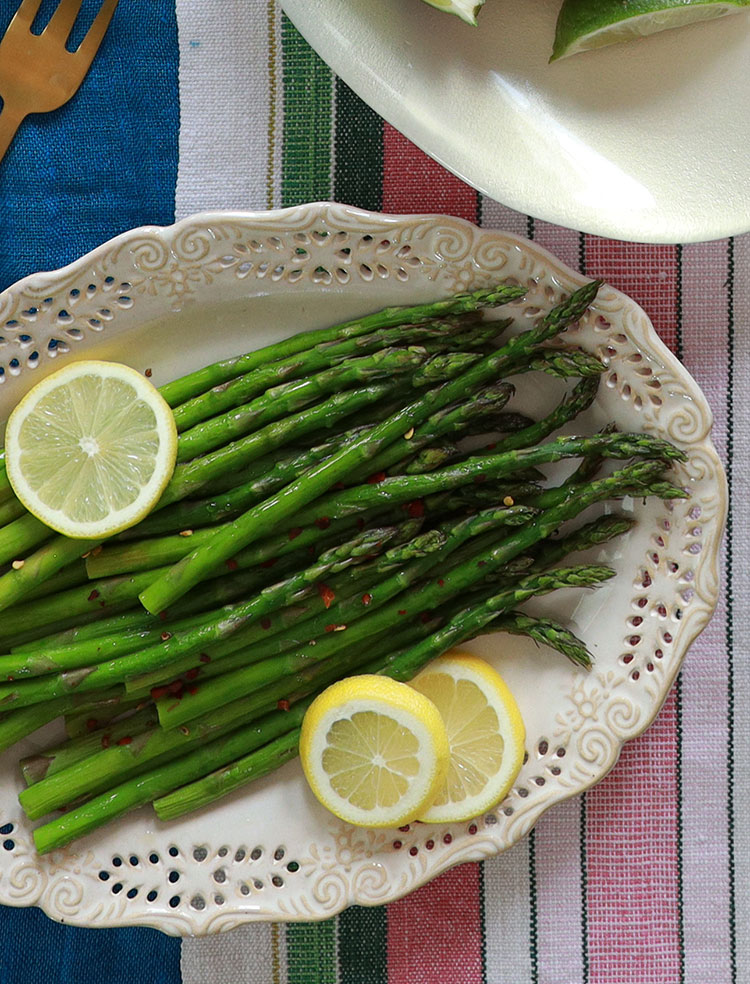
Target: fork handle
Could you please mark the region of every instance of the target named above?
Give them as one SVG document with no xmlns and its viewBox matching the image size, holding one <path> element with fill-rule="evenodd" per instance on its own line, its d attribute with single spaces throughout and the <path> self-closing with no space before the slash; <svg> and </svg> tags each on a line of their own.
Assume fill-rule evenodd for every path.
<svg viewBox="0 0 750 984">
<path fill-rule="evenodd" d="M 26 114 L 20 107 L 15 107 L 6 101 L 0 114 L 0 161 L 2 160 Z"/>
</svg>

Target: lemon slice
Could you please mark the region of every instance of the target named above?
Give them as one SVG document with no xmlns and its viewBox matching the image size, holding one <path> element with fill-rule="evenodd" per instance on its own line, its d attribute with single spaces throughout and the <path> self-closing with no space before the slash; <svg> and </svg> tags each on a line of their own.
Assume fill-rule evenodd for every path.
<svg viewBox="0 0 750 984">
<path fill-rule="evenodd" d="M 484 661 L 469 654 L 456 653 L 436 659 L 409 684 L 428 698 L 438 708 L 445 725 L 451 752 L 450 763 L 444 780 L 431 806 L 418 816 L 424 822 L 456 822 L 470 819 L 490 810 L 505 797 L 523 764 L 525 733 L 524 724 L 512 694 L 498 673 Z"/>
<path fill-rule="evenodd" d="M 485 0 L 425 0 L 425 2 L 434 7 L 445 12 L 451 13 L 456 15 L 466 22 L 475 26 L 477 22 L 476 18 L 480 9 L 484 4 Z"/>
<path fill-rule="evenodd" d="M 18 404 L 8 420 L 6 435 L 6 461 L 9 480 L 18 498 L 33 515 L 53 529 L 71 538 L 102 539 L 129 527 L 143 518 L 159 499 L 174 470 L 177 450 L 177 432 L 171 409 L 151 383 L 135 370 L 117 363 L 84 361 L 70 364 L 39 382 Z"/>
<path fill-rule="evenodd" d="M 449 756 L 448 740 L 440 714 L 430 701 L 407 685 L 376 675 L 362 675 L 344 679 L 332 685 L 314 700 L 305 716 L 300 737 L 300 755 L 303 769 L 310 786 L 319 801 L 338 817 L 355 825 L 373 827 L 396 827 L 413 821 L 429 806 L 442 782 Z"/>
<path fill-rule="evenodd" d="M 616 3 L 605 3 L 600 0 L 565 0 L 558 15 L 556 33 L 551 61 L 589 50 L 618 42 L 626 41 L 699 21 L 713 19 L 740 11 L 750 0 L 620 0 Z"/>
</svg>

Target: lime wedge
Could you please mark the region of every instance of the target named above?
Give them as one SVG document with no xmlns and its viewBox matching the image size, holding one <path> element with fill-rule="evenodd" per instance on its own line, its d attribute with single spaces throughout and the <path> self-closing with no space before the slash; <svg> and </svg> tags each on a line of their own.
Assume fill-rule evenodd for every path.
<svg viewBox="0 0 750 984">
<path fill-rule="evenodd" d="M 71 538 L 104 538 L 135 524 L 151 510 L 160 497 L 174 469 L 177 447 L 176 426 L 170 408 L 152 384 L 134 369 L 115 363 L 84 361 L 71 364 L 43 379 L 21 400 L 9 418 L 6 434 L 6 462 L 9 480 L 18 498 L 34 516 L 55 530 Z"/>
<path fill-rule="evenodd" d="M 466 22 L 475 26 L 477 22 L 476 17 L 485 0 L 425 0 L 425 2 L 434 7 L 445 12 L 451 13 L 456 15 Z"/>
<path fill-rule="evenodd" d="M 631 40 L 665 30 L 704 20 L 713 19 L 739 11 L 750 4 L 750 0 L 619 0 L 615 2 L 603 2 L 599 0 L 564 0 L 558 16 L 553 52 L 550 61 L 619 42 Z"/>
</svg>

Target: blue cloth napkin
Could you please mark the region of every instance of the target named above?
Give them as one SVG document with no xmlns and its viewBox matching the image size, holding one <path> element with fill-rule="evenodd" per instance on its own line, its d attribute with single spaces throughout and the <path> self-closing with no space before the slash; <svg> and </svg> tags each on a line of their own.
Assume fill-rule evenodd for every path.
<svg viewBox="0 0 750 984">
<path fill-rule="evenodd" d="M 112 24 L 88 76 L 72 101 L 54 113 L 27 118 L 0 166 L 0 290 L 29 273 L 62 266 L 116 234 L 142 224 L 170 224 L 174 218 L 174 195 L 177 167 L 179 120 L 177 31 L 174 0 L 121 0 Z M 149 929 L 87 930 L 55 924 L 38 909 L 0 908 L 0 984 L 179 984 L 180 941 Z M 99 6 L 99 0 L 85 0 L 72 43 L 81 38 Z M 0 0 L 0 35 L 4 32 L 21 0 Z M 56 6 L 56 0 L 44 0 L 36 23 L 42 25 Z"/>
</svg>

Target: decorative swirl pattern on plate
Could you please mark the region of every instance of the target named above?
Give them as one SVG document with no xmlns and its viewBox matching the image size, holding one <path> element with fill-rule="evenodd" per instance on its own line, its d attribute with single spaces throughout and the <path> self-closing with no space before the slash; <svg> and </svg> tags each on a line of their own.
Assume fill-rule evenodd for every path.
<svg viewBox="0 0 750 984">
<path fill-rule="evenodd" d="M 718 555 L 727 502 L 723 471 L 709 439 L 711 414 L 696 385 L 654 333 L 644 312 L 625 296 L 605 286 L 593 311 L 567 332 L 570 343 L 607 355 L 612 384 L 602 396 L 603 405 L 624 429 L 645 428 L 690 447 L 688 503 L 639 511 L 645 536 L 615 561 L 630 589 L 610 601 L 620 625 L 618 646 L 600 653 L 596 676 L 565 675 L 552 705 L 527 711 L 529 748 L 548 747 L 548 753 L 530 756 L 512 793 L 487 822 L 439 829 L 417 824 L 406 833 L 333 827 L 305 805 L 269 818 L 267 805 L 275 784 L 267 783 L 257 802 L 258 829 L 248 823 L 242 797 L 184 823 L 154 828 L 142 812 L 87 840 L 83 851 L 62 851 L 42 860 L 33 855 L 29 828 L 16 817 L 14 768 L 0 766 L 8 803 L 0 806 L 14 844 L 0 852 L 0 903 L 41 904 L 51 917 L 82 925 L 153 925 L 170 934 L 220 932 L 255 918 L 325 919 L 351 902 L 382 903 L 415 888 L 452 864 L 495 854 L 522 838 L 549 806 L 592 785 L 614 765 L 623 741 L 646 727 L 656 714 L 689 644 L 706 623 L 719 596 Z M 33 275 L 0 295 L 0 334 L 7 339 L 0 360 L 20 353 L 0 390 L 0 416 L 4 416 L 31 375 L 17 335 L 26 333 L 42 358 L 66 358 L 66 348 L 46 348 L 51 339 L 77 339 L 76 356 L 93 353 L 103 337 L 113 352 L 117 332 L 126 356 L 129 336 L 144 324 L 160 323 L 175 373 L 181 372 L 180 321 L 170 314 L 200 302 L 201 310 L 276 292 L 295 311 L 298 292 L 334 285 L 372 310 L 375 287 L 388 291 L 388 303 L 408 302 L 506 278 L 528 286 L 526 300 L 505 309 L 524 325 L 584 279 L 535 244 L 448 217 L 375 215 L 340 205 L 312 204 L 268 213 L 199 216 L 167 229 L 138 229 L 119 237 L 61 271 Z M 641 599 L 651 613 L 663 602 L 667 615 L 642 620 L 629 667 L 620 662 L 632 615 Z M 285 791 L 298 790 L 292 765 L 287 767 Z M 671 576 L 665 565 L 671 557 L 679 560 L 678 573 Z M 664 548 L 648 547 L 660 535 Z M 667 624 L 673 638 L 663 643 Z M 190 906 L 199 897 L 204 908 Z"/>
</svg>

